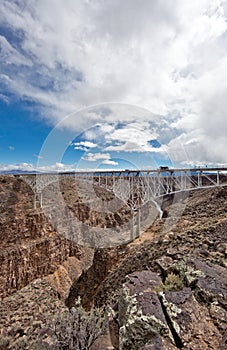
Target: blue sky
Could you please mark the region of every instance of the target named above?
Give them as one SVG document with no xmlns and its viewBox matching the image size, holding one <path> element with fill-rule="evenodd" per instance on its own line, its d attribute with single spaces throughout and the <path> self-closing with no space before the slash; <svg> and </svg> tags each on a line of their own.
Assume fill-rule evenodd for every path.
<svg viewBox="0 0 227 350">
<path fill-rule="evenodd" d="M 12 103 L 4 103 L 4 101 L 0 101 L 1 124 L 0 127 L 0 147 L 2 165 L 5 165 L 7 169 L 20 167 L 25 170 L 30 170 L 32 166 L 55 170 L 62 167 L 67 170 L 72 168 L 89 169 L 104 169 L 108 168 L 115 169 L 124 169 L 148 167 L 155 168 L 161 164 L 166 164 L 171 165 L 171 160 L 165 157 L 156 156 L 145 147 L 154 148 L 158 150 L 161 146 L 157 139 L 151 139 L 147 142 L 141 144 L 142 151 L 136 150 L 140 145 L 127 138 L 127 133 L 134 132 L 138 135 L 139 132 L 145 135 L 144 130 L 134 123 L 124 122 L 126 123 L 99 123 L 78 133 L 62 126 L 60 122 L 55 128 L 46 121 L 39 118 L 39 113 L 36 105 L 25 101 Z M 128 142 L 128 147 L 132 147 L 132 151 L 124 150 L 126 142 Z M 52 143 L 50 149 L 45 146 L 48 142 Z M 114 133 L 119 133 L 121 137 L 114 137 Z M 120 104 L 117 109 L 122 109 Z M 54 134 L 53 141 L 50 137 Z M 117 151 L 113 151 L 116 146 Z M 122 147 L 122 151 L 117 149 Z M 110 133 L 113 138 L 110 139 Z"/>
<path fill-rule="evenodd" d="M 103 0 L 32 0 L 28 1 L 2 0 L 0 4 L 0 171 L 14 169 L 30 170 L 37 168 L 42 171 L 105 168 L 149 168 L 161 165 L 180 166 L 227 164 L 227 123 L 226 119 L 227 101 L 227 50 L 227 0 L 175 0 L 167 2 L 163 0 L 152 1 L 144 0 L 142 8 L 137 0 L 111 0 L 107 2 Z"/>
<path fill-rule="evenodd" d="M 26 110 L 26 103 L 15 103 L 7 104 L 0 100 L 0 112 L 1 116 L 0 131 L 0 142 L 1 162 L 5 164 L 17 163 L 17 164 L 25 162 L 32 163 L 36 162 L 41 146 L 51 129 L 52 128 L 41 122 L 35 115 L 32 115 L 32 110 Z"/>
</svg>

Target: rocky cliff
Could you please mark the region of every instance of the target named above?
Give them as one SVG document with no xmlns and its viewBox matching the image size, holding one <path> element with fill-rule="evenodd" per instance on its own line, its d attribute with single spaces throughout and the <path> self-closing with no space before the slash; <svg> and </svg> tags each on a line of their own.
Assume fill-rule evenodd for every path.
<svg viewBox="0 0 227 350">
<path fill-rule="evenodd" d="M 0 206 L 1 210 L 0 225 L 0 237 L 1 241 L 0 262 L 1 266 L 0 279 L 0 297 L 3 298 L 9 295 L 25 286 L 35 279 L 54 273 L 59 266 L 70 257 L 74 257 L 81 261 L 83 260 L 85 265 L 89 260 L 93 253 L 88 248 L 80 247 L 73 242 L 58 234 L 47 220 L 41 209 L 33 210 L 33 199 L 34 195 L 29 186 L 19 178 L 12 176 L 0 176 L 0 194 L 1 201 Z"/>
<path fill-rule="evenodd" d="M 67 239 L 71 234 L 75 238 L 73 230 L 69 225 L 68 231 L 63 235 L 57 232 L 59 227 L 64 228 L 65 223 L 63 215 L 58 209 L 55 202 L 56 207 L 51 207 L 51 215 L 56 211 L 55 220 L 47 221 L 48 208 L 42 209 L 39 204 L 34 210 L 34 194 L 28 183 L 18 176 L 8 175 L 0 175 L 0 236 L 1 242 L 0 261 L 1 265 L 0 280 L 0 298 L 7 296 L 25 286 L 35 279 L 52 274 L 70 257 L 74 257 L 80 261 L 79 265 L 76 264 L 75 270 L 80 270 L 85 268 L 89 265 L 93 255 L 93 249 L 88 247 L 91 243 L 91 238 L 89 237 L 85 247 L 78 244 L 78 239 Z M 86 191 L 86 187 L 82 183 L 82 188 L 76 187 L 75 180 L 67 177 L 62 177 L 59 184 L 62 198 L 64 202 L 64 214 L 72 213 L 79 223 L 79 230 L 84 224 L 93 227 L 115 227 L 127 221 L 128 209 L 122 207 L 120 213 L 103 212 L 99 212 L 85 203 L 89 195 Z M 50 183 L 45 189 L 45 193 L 48 198 L 55 198 L 56 185 Z M 105 196 L 107 201 L 112 199 L 113 195 L 102 190 L 97 190 L 99 197 Z M 68 263 L 69 267 L 72 271 L 72 264 Z M 80 231 L 75 234 L 80 235 Z M 78 266 L 82 263 L 82 267 Z"/>
</svg>

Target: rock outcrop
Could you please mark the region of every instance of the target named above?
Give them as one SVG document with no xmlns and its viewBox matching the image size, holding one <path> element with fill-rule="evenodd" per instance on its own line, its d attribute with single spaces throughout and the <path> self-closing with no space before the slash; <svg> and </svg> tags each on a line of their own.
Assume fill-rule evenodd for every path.
<svg viewBox="0 0 227 350">
<path fill-rule="evenodd" d="M 164 340 L 161 338 L 171 340 L 171 333 L 164 315 L 161 304 L 155 289 L 161 282 L 160 276 L 150 271 L 141 271 L 127 276 L 127 281 L 123 287 L 118 304 L 119 315 L 118 317 L 120 329 L 119 330 L 119 339 L 120 349 L 125 350 L 134 349 L 140 349 L 153 346 L 158 343 L 162 346 Z"/>
<path fill-rule="evenodd" d="M 86 254 L 92 253 L 87 250 L 87 252 L 84 248 L 80 248 L 71 242 L 62 237 L 54 234 L 51 238 L 47 236 L 43 239 L 35 240 L 34 242 L 24 243 L 9 247 L 0 252 L 0 258 L 1 269 L 0 282 L 0 294 L 2 298 L 9 295 L 25 286 L 37 278 L 42 277 L 55 272 L 56 269 L 66 260 L 71 256 L 77 257 L 79 259 L 87 259 Z"/>
<path fill-rule="evenodd" d="M 1 266 L 0 279 L 0 298 L 7 296 L 22 288 L 34 280 L 52 273 L 66 260 L 71 256 L 81 260 L 86 259 L 89 254 L 89 250 L 78 246 L 73 242 L 58 234 L 47 220 L 44 214 L 40 209 L 33 210 L 33 193 L 28 185 L 20 179 L 13 176 L 0 176 L 0 187 L 1 199 L 0 206 L 1 210 L 0 223 L 0 235 L 1 243 L 0 262 Z"/>
<path fill-rule="evenodd" d="M 99 249 L 95 251 L 92 265 L 76 280 L 72 284 L 66 301 L 66 305 L 71 309 L 75 304 L 75 302 L 80 296 L 82 300 L 82 305 L 87 309 L 89 309 L 93 303 L 93 300 L 99 289 L 99 287 L 110 272 L 117 264 L 121 258 L 123 254 L 125 254 L 127 250 L 126 246 L 122 246 L 115 248 L 103 249 Z"/>
<path fill-rule="evenodd" d="M 207 264 L 197 259 L 186 263 L 179 260 L 178 267 L 184 264 L 185 270 L 177 269 L 185 285 L 181 290 L 175 290 L 177 287 L 173 279 L 171 284 L 167 285 L 163 284 L 160 278 L 156 273 L 149 271 L 145 271 L 137 272 L 127 276 L 127 281 L 124 285 L 118 303 L 118 318 L 120 327 L 119 336 L 120 350 L 155 349 L 163 349 L 163 350 L 180 348 L 189 350 L 225 349 L 227 344 L 226 335 L 227 327 L 226 323 L 227 319 L 226 305 L 227 295 L 227 273 L 218 267 Z"/>
</svg>

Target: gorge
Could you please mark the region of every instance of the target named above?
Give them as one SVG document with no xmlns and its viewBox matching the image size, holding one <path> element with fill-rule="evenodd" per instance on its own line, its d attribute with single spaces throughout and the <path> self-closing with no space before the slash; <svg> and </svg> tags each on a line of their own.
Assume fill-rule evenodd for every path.
<svg viewBox="0 0 227 350">
<path fill-rule="evenodd" d="M 132 241 L 123 241 L 121 245 L 98 248 L 89 244 L 81 245 L 58 232 L 47 219 L 42 208 L 33 208 L 33 193 L 28 184 L 21 179 L 12 175 L 0 175 L 1 211 L 0 225 L 1 247 L 1 271 L 0 275 L 1 317 L 0 349 L 74 349 L 67 339 L 61 345 L 53 329 L 55 319 L 64 323 L 79 298 L 86 313 L 94 307 L 100 310 L 108 306 L 108 325 L 90 346 L 92 350 L 113 349 L 202 349 L 225 349 L 227 340 L 226 335 L 227 314 L 226 309 L 227 285 L 226 263 L 227 247 L 226 239 L 227 227 L 227 188 L 201 189 L 191 193 L 187 196 L 179 195 L 171 206 L 172 199 L 166 195 L 162 203 L 163 216 L 161 220 L 155 207 L 151 205 L 146 211 L 147 215 L 154 215 L 154 222 Z M 65 178 L 61 183 L 62 195 L 67 206 L 81 222 L 97 228 L 121 226 L 129 221 L 130 213 L 123 205 L 117 213 L 103 211 L 99 213 L 85 204 L 84 197 L 79 194 L 75 184 Z M 98 196 L 111 201 L 111 194 L 101 190 Z M 186 206 L 179 219 L 178 214 L 180 206 Z M 49 192 L 53 191 L 53 185 L 49 185 Z"/>
</svg>

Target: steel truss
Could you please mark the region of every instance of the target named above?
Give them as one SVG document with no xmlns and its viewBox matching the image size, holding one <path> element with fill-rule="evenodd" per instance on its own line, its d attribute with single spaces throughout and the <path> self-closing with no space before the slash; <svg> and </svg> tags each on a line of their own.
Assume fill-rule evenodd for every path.
<svg viewBox="0 0 227 350">
<path fill-rule="evenodd" d="M 46 186 L 54 182 L 58 182 L 62 176 L 74 176 L 77 181 L 86 182 L 112 192 L 119 198 L 128 205 L 131 211 L 136 211 L 143 205 L 148 202 L 153 201 L 165 195 L 186 191 L 227 185 L 227 167 L 223 168 L 203 168 L 181 169 L 169 169 L 141 170 L 104 171 L 69 172 L 54 174 L 43 174 L 19 175 L 19 177 L 27 182 L 31 187 L 34 193 L 34 209 L 39 201 L 42 208 L 42 193 Z"/>
</svg>

